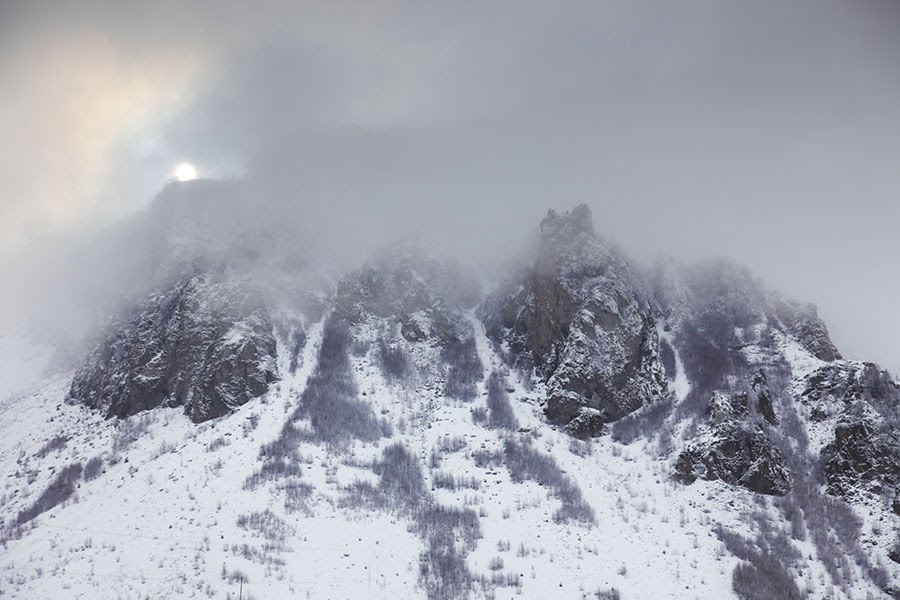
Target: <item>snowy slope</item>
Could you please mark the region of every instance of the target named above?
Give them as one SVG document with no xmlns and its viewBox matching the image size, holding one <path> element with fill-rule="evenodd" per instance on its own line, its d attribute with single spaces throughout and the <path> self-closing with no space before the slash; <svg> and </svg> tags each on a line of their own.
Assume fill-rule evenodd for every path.
<svg viewBox="0 0 900 600">
<path fill-rule="evenodd" d="M 376 443 L 354 442 L 344 450 L 310 442 L 299 447 L 305 463 L 301 480 L 313 487 L 302 512 L 288 512 L 279 486 L 271 481 L 254 490 L 244 489 L 247 478 L 259 467 L 260 447 L 275 438 L 315 367 L 322 322 L 312 328 L 297 371 L 276 385 L 262 401 L 246 405 L 228 417 L 196 427 L 176 409 L 155 410 L 128 421 L 106 421 L 80 407 L 62 404 L 67 377 L 49 381 L 39 393 L 5 399 L 0 416 L 4 434 L 0 454 L 4 476 L 3 512 L 11 516 L 28 507 L 63 467 L 103 456 L 102 474 L 80 483 L 72 498 L 23 527 L 19 538 L 6 540 L 2 560 L 3 595 L 12 598 L 52 598 L 235 597 L 243 579 L 244 597 L 359 598 L 424 598 L 418 574 L 423 542 L 402 515 L 340 506 L 343 492 L 353 481 L 378 479 L 365 464 L 389 445 L 400 441 L 418 459 L 430 482 L 438 471 L 468 481 L 465 488 L 432 490 L 439 503 L 478 511 L 481 537 L 465 558 L 469 571 L 487 582 L 473 586 L 472 598 L 590 598 L 598 590 L 618 589 L 625 598 L 731 598 L 732 570 L 737 561 L 712 532 L 717 525 L 752 534 L 751 509 L 775 514 L 764 497 L 717 482 L 699 482 L 686 488 L 671 479 L 671 452 L 653 437 L 623 446 L 608 436 L 582 443 L 548 426 L 537 402 L 541 389 L 527 389 L 513 376 L 507 376 L 508 398 L 519 427 L 511 432 L 473 424 L 472 409 L 485 404 L 487 378 L 480 383 L 478 397 L 472 402 L 444 399 L 433 380 L 412 388 L 386 382 L 368 355 L 353 357 L 354 376 L 365 400 L 392 422 L 393 435 Z M 503 466 L 476 466 L 476 451 L 502 452 L 505 439 L 530 440 L 535 450 L 550 456 L 579 488 L 596 516 L 594 523 L 554 521 L 559 502 L 548 489 L 532 481 L 515 482 Z M 797 577 L 808 584 L 812 597 L 827 597 L 832 590 L 814 558 Z M 476 319 L 471 317 L 485 374 L 504 367 Z M 57 435 L 68 436 L 64 445 L 39 457 L 42 448 Z M 445 442 L 439 468 L 429 468 L 429 456 Z M 490 584 L 491 574 L 509 575 L 510 586 Z M 855 598 L 876 592 L 861 582 Z M 815 548 L 803 547 L 804 555 L 814 556 Z M 804 359 L 795 347 L 798 369 Z"/>
<path fill-rule="evenodd" d="M 533 599 L 882 598 L 900 583 L 896 548 L 900 444 L 894 445 L 900 387 L 871 364 L 841 359 L 814 310 L 768 293 L 744 270 L 721 262 L 646 279 L 594 234 L 587 209 L 552 217 L 554 235 L 575 231 L 535 280 L 533 270 L 481 303 L 454 266 L 424 258 L 417 247 L 401 245 L 329 288 L 293 278 L 289 262 L 265 297 L 270 313 L 279 380 L 220 417 L 194 424 L 183 409 L 141 406 L 127 419 L 107 419 L 71 395 L 72 372 L 47 375 L 49 349 L 28 346 L 10 333 L 0 337 L 0 508 L 0 597 L 21 599 L 92 598 Z M 754 487 L 744 473 L 785 473 L 786 490 Z M 547 410 L 555 395 L 587 419 L 589 428 Z M 239 383 L 242 371 L 211 361 L 212 382 Z M 192 347 L 208 348 L 242 331 L 227 327 Z M 178 343 L 178 331 L 152 329 L 152 339 Z M 699 459 L 687 479 L 679 469 L 695 452 Z M 566 269 L 557 269 L 570 250 L 578 256 Z M 839 494 L 825 493 L 834 482 L 850 484 Z M 173 351 L 173 370 L 186 358 Z"/>
</svg>

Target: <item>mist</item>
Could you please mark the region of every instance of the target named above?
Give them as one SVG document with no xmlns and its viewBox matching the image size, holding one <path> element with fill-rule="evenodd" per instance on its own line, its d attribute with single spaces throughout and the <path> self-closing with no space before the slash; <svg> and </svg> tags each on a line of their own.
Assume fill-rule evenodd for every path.
<svg viewBox="0 0 900 600">
<path fill-rule="evenodd" d="M 527 251 L 545 210 L 589 204 L 598 230 L 624 248 L 639 264 L 648 265 L 661 253 L 686 262 L 721 254 L 747 265 L 772 288 L 817 304 L 841 352 L 900 372 L 896 222 L 900 216 L 900 71 L 900 4 L 884 1 L 766 1 L 751 4 L 662 2 L 425 6 L 402 2 L 244 5 L 239 3 L 155 4 L 135 12 L 113 3 L 5 5 L 0 11 L 0 73 L 6 84 L 0 107 L 4 143 L 0 151 L 0 260 L 15 291 L 4 300 L 5 323 L 37 311 L 75 330 L 107 315 L 95 307 L 125 289 L 137 296 L 156 277 L 153 253 L 161 235 L 155 215 L 181 195 L 194 219 L 203 222 L 208 238 L 228 248 L 245 234 L 282 243 L 252 265 L 282 261 L 322 267 L 315 277 L 330 278 L 399 237 L 414 236 L 486 273 Z M 189 160 L 208 181 L 165 185 L 175 164 Z"/>
</svg>

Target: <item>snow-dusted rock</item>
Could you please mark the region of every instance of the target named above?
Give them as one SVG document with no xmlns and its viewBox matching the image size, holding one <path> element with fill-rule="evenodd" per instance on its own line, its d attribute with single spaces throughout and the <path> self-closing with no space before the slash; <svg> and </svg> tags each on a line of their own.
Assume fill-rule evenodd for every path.
<svg viewBox="0 0 900 600">
<path fill-rule="evenodd" d="M 166 292 L 153 294 L 142 303 L 130 317 L 112 325 L 106 337 L 100 341 L 73 379 L 68 401 L 83 404 L 100 411 L 107 416 L 126 417 L 157 407 L 181 406 L 195 423 L 224 415 L 237 406 L 265 393 L 277 376 L 275 360 L 276 344 L 269 315 L 259 295 L 244 282 L 230 280 L 224 272 L 189 276 Z"/>
<path fill-rule="evenodd" d="M 684 483 L 691 484 L 699 478 L 710 480 L 720 480 L 733 485 L 738 485 L 759 493 L 771 495 L 783 495 L 789 491 L 791 478 L 781 455 L 760 423 L 751 419 L 747 392 L 728 395 L 716 392 L 709 402 L 709 422 L 702 432 L 678 457 L 675 467 L 675 477 Z"/>
<path fill-rule="evenodd" d="M 852 496 L 857 490 L 866 490 L 877 493 L 900 482 L 900 432 L 880 415 L 869 405 L 862 401 L 856 401 L 841 414 L 834 431 L 834 439 L 821 452 L 828 485 L 827 492 L 835 495 Z"/>
<path fill-rule="evenodd" d="M 782 300 L 776 303 L 776 313 L 788 330 L 802 346 L 818 359 L 828 362 L 840 360 L 842 356 L 830 338 L 827 327 L 822 319 L 818 316 L 815 304 L 802 303 L 786 300 Z"/>
<path fill-rule="evenodd" d="M 545 412 L 551 422 L 564 426 L 580 438 L 600 434 L 604 425 L 666 395 L 667 386 L 660 362 L 657 330 L 641 286 L 621 252 L 595 234 L 590 210 L 582 204 L 566 214 L 550 210 L 541 224 L 541 247 L 534 265 L 517 281 L 499 291 L 483 305 L 481 314 L 489 334 L 496 342 L 507 346 L 520 366 L 535 367 L 545 380 L 547 389 Z"/>
<path fill-rule="evenodd" d="M 469 277 L 454 264 L 434 259 L 416 242 L 402 242 L 386 248 L 371 261 L 343 278 L 339 283 L 335 299 L 335 311 L 338 316 L 347 319 L 354 324 L 360 324 L 370 318 L 385 319 L 399 325 L 402 337 L 410 343 L 429 339 L 444 343 L 458 338 L 462 311 L 475 305 L 478 300 L 478 289 L 473 279 Z"/>
</svg>

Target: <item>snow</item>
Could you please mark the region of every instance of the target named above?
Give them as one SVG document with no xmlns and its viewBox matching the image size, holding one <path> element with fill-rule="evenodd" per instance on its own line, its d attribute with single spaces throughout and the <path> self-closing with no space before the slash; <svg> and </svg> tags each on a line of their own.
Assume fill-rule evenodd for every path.
<svg viewBox="0 0 900 600">
<path fill-rule="evenodd" d="M 672 390 L 675 396 L 676 400 L 680 402 L 686 398 L 690 391 L 690 386 L 680 354 L 675 344 L 671 331 L 666 331 L 660 322 L 657 322 L 657 331 L 660 342 L 666 342 L 672 350 L 675 356 L 676 370 L 672 383 Z"/>
<path fill-rule="evenodd" d="M 81 481 L 76 497 L 42 515 L 0 553 L 0 583 L 8 598 L 196 598 L 236 596 L 242 574 L 244 598 L 424 598 L 418 575 L 423 542 L 405 518 L 389 512 L 341 507 L 342 488 L 357 480 L 378 481 L 367 465 L 386 445 L 401 441 L 419 461 L 429 483 L 436 470 L 475 480 L 477 486 L 430 491 L 441 504 L 478 511 L 482 537 L 464 560 L 472 574 L 489 576 L 498 557 L 503 561 L 500 573 L 518 575 L 520 587 L 473 588 L 472 598 L 590 598 L 597 589 L 617 588 L 625 598 L 718 599 L 732 597 L 732 571 L 736 562 L 713 532 L 719 526 L 753 537 L 755 525 L 745 516 L 756 509 L 775 515 L 778 508 L 748 491 L 709 481 L 683 486 L 671 480 L 673 453 L 661 452 L 653 435 L 623 446 L 607 436 L 574 446 L 572 438 L 548 424 L 536 399 L 543 396 L 542 382 L 528 390 L 514 373 L 506 376 L 511 406 L 523 432 L 494 431 L 472 423 L 471 408 L 485 405 L 487 374 L 505 367 L 471 310 L 464 317 L 471 324 L 485 376 L 472 403 L 442 398 L 442 374 L 432 368 L 404 386 L 386 382 L 370 353 L 350 357 L 361 397 L 393 424 L 394 437 L 372 444 L 353 443 L 346 452 L 310 442 L 302 442 L 303 482 L 313 487 L 306 512 L 287 512 L 278 482 L 267 482 L 255 490 L 244 489 L 244 482 L 260 465 L 259 448 L 277 437 L 315 368 L 324 320 L 312 326 L 296 373 L 289 374 L 287 344 L 279 344 L 279 372 L 285 376 L 265 397 L 249 402 L 227 417 L 195 427 L 178 409 L 154 410 L 131 422 L 147 428 L 110 463 L 114 445 L 122 445 L 124 423 L 104 420 L 84 408 L 62 404 L 69 377 L 49 378 L 35 393 L 3 397 L 0 409 L 0 467 L 4 482 L 2 506 L 7 520 L 31 504 L 64 465 L 105 455 L 105 472 L 92 481 Z M 578 487 L 596 515 L 595 525 L 553 520 L 561 502 L 535 481 L 513 482 L 506 467 L 477 467 L 474 450 L 501 451 L 507 435 L 530 440 L 539 452 L 549 455 Z M 274 544 L 259 531 L 237 525 L 240 517 L 267 511 L 284 524 L 282 541 Z M 826 597 L 825 574 L 818 562 L 808 559 L 801 581 L 809 580 L 815 597 Z M 781 340 L 793 368 L 803 372 L 817 365 L 790 337 Z M 440 348 L 421 342 L 407 345 L 414 363 L 433 366 Z M 430 469 L 429 456 L 442 439 L 464 439 L 465 448 L 443 452 L 440 469 Z M 71 437 L 64 447 L 39 460 L 34 454 L 60 431 Z M 682 400 L 690 389 L 676 349 L 675 395 Z M 358 336 L 376 336 L 375 325 L 360 325 Z M 804 556 L 815 555 L 810 543 L 801 543 Z"/>
<path fill-rule="evenodd" d="M 776 338 L 777 346 L 789 365 L 795 378 L 799 378 L 809 374 L 828 363 L 819 359 L 807 350 L 793 337 L 773 330 L 773 334 Z"/>
</svg>

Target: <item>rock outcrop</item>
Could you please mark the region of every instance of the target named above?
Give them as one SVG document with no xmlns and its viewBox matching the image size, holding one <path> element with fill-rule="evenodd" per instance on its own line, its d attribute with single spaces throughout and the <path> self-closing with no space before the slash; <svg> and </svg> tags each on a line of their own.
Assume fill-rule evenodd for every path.
<svg viewBox="0 0 900 600">
<path fill-rule="evenodd" d="M 480 298 L 476 282 L 453 264 L 429 258 L 427 252 L 415 243 L 407 242 L 394 245 L 381 252 L 374 260 L 346 276 L 339 283 L 335 299 L 335 312 L 338 317 L 347 319 L 352 324 L 362 323 L 368 318 L 386 319 L 398 325 L 401 336 L 409 342 L 430 340 L 445 344 L 458 339 L 462 311 L 475 305 Z"/>
<path fill-rule="evenodd" d="M 862 491 L 878 494 L 896 487 L 900 484 L 900 386 L 889 374 L 872 363 L 849 361 L 836 361 L 821 367 L 808 374 L 801 383 L 799 398 L 809 409 L 810 419 L 814 422 L 833 424 L 834 436 L 821 450 L 820 459 L 826 476 L 828 493 L 848 497 Z"/>
<path fill-rule="evenodd" d="M 828 330 L 823 320 L 818 316 L 816 307 L 812 304 L 795 302 L 782 299 L 776 305 L 776 312 L 789 333 L 808 351 L 815 357 L 827 362 L 839 360 L 843 357 L 831 340 Z"/>
<path fill-rule="evenodd" d="M 834 430 L 834 438 L 822 451 L 821 456 L 826 476 L 828 493 L 848 497 L 859 491 L 863 490 L 879 494 L 885 489 L 889 490 L 900 482 L 900 433 L 868 404 L 857 400 L 842 413 Z"/>
<path fill-rule="evenodd" d="M 194 423 L 225 415 L 234 408 L 266 392 L 270 383 L 276 380 L 276 345 L 271 320 L 260 296 L 246 282 L 232 281 L 224 273 L 188 276 L 169 291 L 153 294 L 139 306 L 132 317 L 113 325 L 74 377 L 68 399 L 101 411 L 108 417 L 127 417 L 152 408 L 182 406 Z"/>
<path fill-rule="evenodd" d="M 563 426 L 579 438 L 600 434 L 604 425 L 664 396 L 668 387 L 660 362 L 656 326 L 640 283 L 621 254 L 594 232 L 590 209 L 582 205 L 567 213 L 548 212 L 541 224 L 541 246 L 535 263 L 521 278 L 498 292 L 483 304 L 481 312 L 488 334 L 497 343 L 508 347 L 516 363 L 527 368 L 535 367 L 546 383 L 547 393 L 545 413 L 551 422 Z"/>
<path fill-rule="evenodd" d="M 746 392 L 731 394 L 715 392 L 709 402 L 708 423 L 701 434 L 679 455 L 675 465 L 675 476 L 681 482 L 689 484 L 699 479 L 720 480 L 732 485 L 738 485 L 758 493 L 770 495 L 784 495 L 789 491 L 791 479 L 780 452 L 774 445 L 761 424 L 750 418 L 751 414 L 749 396 Z"/>
</svg>

